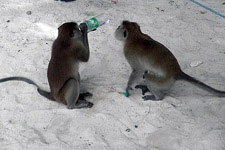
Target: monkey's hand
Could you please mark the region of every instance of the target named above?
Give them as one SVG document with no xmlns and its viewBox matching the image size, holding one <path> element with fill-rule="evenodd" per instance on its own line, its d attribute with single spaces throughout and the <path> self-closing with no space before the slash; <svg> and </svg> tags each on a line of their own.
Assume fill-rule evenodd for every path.
<svg viewBox="0 0 225 150">
<path fill-rule="evenodd" d="M 82 33 L 87 33 L 88 28 L 86 24 L 85 23 L 81 23 L 79 26 L 80 29 Z"/>
<path fill-rule="evenodd" d="M 146 85 L 136 85 L 135 88 L 137 89 L 141 89 L 142 91 L 142 95 L 145 95 L 145 93 L 150 92 Z"/>
</svg>

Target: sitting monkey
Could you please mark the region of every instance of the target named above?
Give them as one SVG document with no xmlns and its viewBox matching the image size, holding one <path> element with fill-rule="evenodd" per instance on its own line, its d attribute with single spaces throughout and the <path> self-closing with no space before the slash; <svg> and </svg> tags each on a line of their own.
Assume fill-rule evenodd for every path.
<svg viewBox="0 0 225 150">
<path fill-rule="evenodd" d="M 88 92 L 86 93 L 80 94 L 80 85 L 79 64 L 81 62 L 87 62 L 89 59 L 89 47 L 87 33 L 87 26 L 83 23 L 79 26 L 74 22 L 68 22 L 61 25 L 58 29 L 58 37 L 54 42 L 52 48 L 52 53 L 50 62 L 49 62 L 47 74 L 51 92 L 47 92 L 41 89 L 36 83 L 29 79 L 24 77 L 11 77 L 0 79 L 0 83 L 8 81 L 15 80 L 23 81 L 36 86 L 39 94 L 51 100 L 61 102 L 66 105 L 68 109 L 83 108 L 89 108 L 93 106 L 92 103 L 85 100 L 85 96 L 92 96 L 92 94 Z"/>
</svg>

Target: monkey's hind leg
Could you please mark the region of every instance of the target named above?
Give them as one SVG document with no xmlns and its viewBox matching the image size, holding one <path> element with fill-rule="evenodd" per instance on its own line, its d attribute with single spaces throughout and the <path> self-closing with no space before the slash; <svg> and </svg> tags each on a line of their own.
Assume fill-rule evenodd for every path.
<svg viewBox="0 0 225 150">
<path fill-rule="evenodd" d="M 88 102 L 85 100 L 79 100 L 80 90 L 80 84 L 78 80 L 74 79 L 69 79 L 64 85 L 62 89 L 61 88 L 60 96 L 62 93 L 63 99 L 64 99 L 68 109 L 72 109 L 89 108 L 93 106 L 93 104 L 89 102 Z"/>
<path fill-rule="evenodd" d="M 163 100 L 163 99 L 165 96 L 165 91 L 166 91 L 170 88 L 173 83 L 173 80 L 171 80 L 165 77 L 165 78 L 157 76 L 153 74 L 151 74 L 145 73 L 144 75 L 146 80 L 145 81 L 146 84 L 148 88 L 153 95 L 147 95 L 142 98 L 146 101 L 147 100 L 151 100 L 156 101 Z"/>
<path fill-rule="evenodd" d="M 152 94 L 153 95 L 146 95 L 142 97 L 144 101 L 150 100 L 154 101 L 158 101 L 163 100 L 163 99 L 165 95 L 165 93 L 162 93 L 164 92 L 160 90 L 155 88 L 154 86 L 150 86 L 151 84 L 151 82 L 147 81 L 148 82 L 150 83 L 146 83 Z"/>
</svg>

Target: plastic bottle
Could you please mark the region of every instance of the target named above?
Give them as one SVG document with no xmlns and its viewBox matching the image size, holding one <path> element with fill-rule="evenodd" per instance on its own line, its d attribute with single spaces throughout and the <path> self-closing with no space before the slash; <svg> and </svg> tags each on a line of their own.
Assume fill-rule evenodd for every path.
<svg viewBox="0 0 225 150">
<path fill-rule="evenodd" d="M 88 32 L 92 31 L 96 29 L 101 26 L 106 24 L 109 23 L 109 19 L 106 18 L 106 15 L 102 14 L 99 15 L 94 17 L 88 20 L 87 20 L 83 22 L 87 25 L 88 29 Z"/>
</svg>

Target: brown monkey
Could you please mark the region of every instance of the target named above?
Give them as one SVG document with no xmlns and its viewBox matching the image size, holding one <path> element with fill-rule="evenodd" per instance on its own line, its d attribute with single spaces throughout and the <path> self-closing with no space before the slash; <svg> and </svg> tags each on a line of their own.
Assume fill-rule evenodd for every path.
<svg viewBox="0 0 225 150">
<path fill-rule="evenodd" d="M 161 100 L 164 98 L 165 94 L 170 88 L 177 80 L 184 80 L 189 82 L 217 96 L 221 97 L 225 97 L 225 91 L 220 91 L 213 88 L 207 85 L 184 73 L 181 69 L 176 58 L 165 46 L 149 37 L 149 36 L 141 32 L 140 27 L 136 22 L 123 21 L 121 25 L 116 29 L 115 33 L 115 37 L 119 40 L 124 42 L 124 54 L 126 58 L 132 69 L 132 72 L 129 78 L 127 85 L 126 91 L 128 96 L 132 85 L 136 79 L 140 78 L 144 75 L 146 85 L 150 91 L 154 95 L 149 95 L 142 98 L 145 100 Z"/>
<path fill-rule="evenodd" d="M 80 76 L 78 71 L 80 62 L 87 62 L 89 59 L 89 47 L 87 33 L 87 27 L 83 23 L 82 30 L 84 31 L 81 31 L 76 23 L 70 22 L 71 23 L 66 23 L 59 27 L 58 36 L 54 43 L 53 43 L 51 59 L 48 68 L 48 79 L 52 95 L 54 99 L 63 103 L 66 104 L 69 109 L 87 107 L 92 107 L 93 104 L 84 100 L 78 100 L 80 92 Z"/>
<path fill-rule="evenodd" d="M 51 92 L 47 92 L 43 90 L 35 83 L 31 80 L 27 78 L 21 77 L 12 77 L 0 79 L 0 82 L 3 82 L 13 80 L 18 80 L 27 82 L 27 83 L 35 85 L 39 89 L 37 89 L 40 94 L 48 99 L 57 101 L 67 105 L 68 109 L 91 107 L 94 105 L 90 102 L 86 101 L 84 97 L 93 95 L 89 93 L 80 94 L 80 76 L 78 71 L 80 62 L 87 62 L 89 58 L 89 47 L 87 33 L 87 27 L 85 24 L 81 24 L 80 29 L 76 22 L 68 22 L 61 25 L 58 29 L 58 37 L 54 42 L 52 48 L 52 52 L 51 59 L 49 63 L 47 75 L 48 75 L 48 81 L 50 86 Z"/>
</svg>

